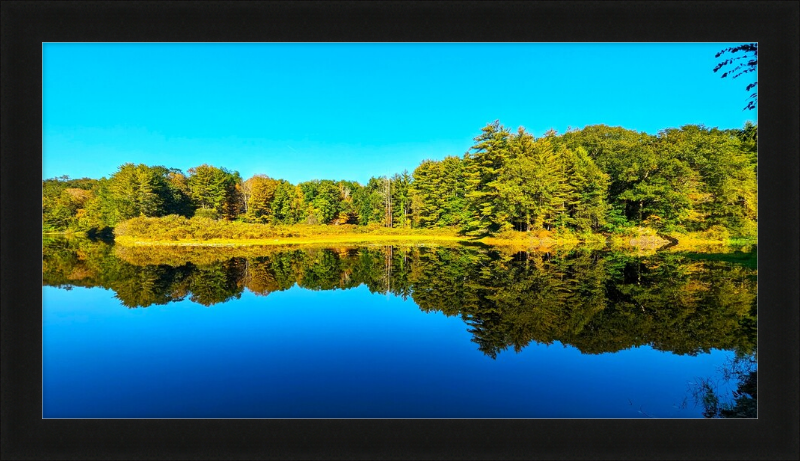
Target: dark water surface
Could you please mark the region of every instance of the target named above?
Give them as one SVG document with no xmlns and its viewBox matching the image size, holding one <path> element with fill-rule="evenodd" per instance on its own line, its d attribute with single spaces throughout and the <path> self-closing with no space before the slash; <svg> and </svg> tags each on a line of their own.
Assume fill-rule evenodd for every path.
<svg viewBox="0 0 800 461">
<path fill-rule="evenodd" d="M 757 331 L 755 251 L 718 254 L 660 253 L 645 255 L 576 250 L 551 253 L 512 253 L 484 247 L 363 247 L 304 249 L 126 248 L 82 239 L 46 240 L 43 249 L 43 417 L 182 418 L 186 417 L 269 418 L 703 418 L 704 406 L 694 404 L 698 382 L 713 382 L 721 399 L 732 387 L 718 379 L 721 370 L 736 357 L 755 356 Z"/>
</svg>

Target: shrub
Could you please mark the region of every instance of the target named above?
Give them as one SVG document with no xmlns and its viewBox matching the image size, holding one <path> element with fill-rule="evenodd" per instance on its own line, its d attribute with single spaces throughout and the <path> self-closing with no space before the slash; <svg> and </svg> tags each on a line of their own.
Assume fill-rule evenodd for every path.
<svg viewBox="0 0 800 461">
<path fill-rule="evenodd" d="M 219 219 L 219 213 L 214 209 L 206 209 L 200 208 L 195 211 L 194 218 L 206 218 L 215 220 Z"/>
<path fill-rule="evenodd" d="M 703 237 L 709 240 L 725 240 L 729 239 L 730 235 L 728 229 L 721 225 L 714 225 L 707 230 L 701 233 Z"/>
<path fill-rule="evenodd" d="M 217 239 L 267 239 L 297 237 L 312 237 L 322 235 L 370 234 L 375 235 L 452 235 L 457 233 L 457 229 L 449 228 L 421 229 L 399 228 L 387 228 L 375 223 L 368 226 L 362 226 L 350 224 L 334 225 L 311 225 L 307 224 L 277 225 L 235 221 L 216 220 L 200 214 L 188 219 L 182 216 L 174 215 L 158 218 L 137 217 L 119 223 L 115 231 L 115 235 L 133 238 L 174 241 L 188 239 L 206 240 Z"/>
</svg>

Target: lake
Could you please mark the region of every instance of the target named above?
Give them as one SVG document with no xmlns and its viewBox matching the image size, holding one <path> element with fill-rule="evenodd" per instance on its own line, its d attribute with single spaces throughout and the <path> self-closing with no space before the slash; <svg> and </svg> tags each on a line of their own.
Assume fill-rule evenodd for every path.
<svg viewBox="0 0 800 461">
<path fill-rule="evenodd" d="M 486 246 L 375 246 L 324 248 L 277 248 L 126 247 L 81 238 L 43 241 L 43 418 L 702 418 L 707 408 L 696 399 L 701 384 L 710 383 L 721 403 L 737 387 L 724 373 L 743 358 L 755 358 L 757 348 L 756 247 L 714 253 L 618 252 L 577 249 L 545 252 L 514 252 Z"/>
</svg>

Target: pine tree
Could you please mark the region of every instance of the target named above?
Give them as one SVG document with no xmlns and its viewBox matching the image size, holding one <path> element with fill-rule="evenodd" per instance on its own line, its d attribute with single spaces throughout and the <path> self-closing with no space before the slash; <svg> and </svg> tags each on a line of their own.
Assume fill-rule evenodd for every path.
<svg viewBox="0 0 800 461">
<path fill-rule="evenodd" d="M 113 206 L 114 210 L 112 221 L 116 223 L 123 220 L 140 216 L 162 216 L 168 214 L 166 205 L 171 195 L 166 177 L 168 170 L 163 167 L 149 167 L 143 164 L 135 165 L 130 162 L 119 167 L 118 171 L 110 177 L 108 184 L 109 200 Z"/>
<path fill-rule="evenodd" d="M 420 227 L 433 227 L 439 224 L 439 219 L 443 209 L 440 192 L 441 188 L 441 163 L 431 160 L 423 160 L 419 166 L 413 171 L 413 181 L 411 186 L 413 201 L 414 217 L 416 224 Z"/>
<path fill-rule="evenodd" d="M 599 230 L 606 222 L 606 215 L 609 209 L 606 199 L 606 193 L 608 186 L 609 176 L 601 171 L 582 146 L 574 150 L 565 149 L 564 153 L 567 164 L 567 174 L 573 193 L 567 207 L 568 212 L 575 227 L 582 231 Z"/>
<path fill-rule="evenodd" d="M 496 232 L 503 225 L 497 214 L 498 201 L 497 180 L 504 163 L 508 156 L 508 144 L 510 133 L 496 121 L 482 129 L 482 134 L 474 139 L 476 143 L 465 156 L 465 167 L 466 203 L 468 219 L 463 225 L 463 230 L 470 235 L 477 235 Z"/>
<path fill-rule="evenodd" d="M 238 172 L 232 172 L 224 168 L 219 168 L 205 164 L 200 166 L 188 169 L 190 175 L 188 182 L 190 195 L 198 208 L 205 209 L 210 209 L 222 214 L 228 219 L 232 219 L 240 212 L 241 194 L 241 179 Z"/>
<path fill-rule="evenodd" d="M 563 157 L 553 149 L 552 134 L 536 140 L 520 127 L 519 133 L 510 142 L 512 156 L 504 165 L 497 180 L 489 185 L 498 191 L 495 216 L 502 219 L 501 225 L 503 229 L 511 229 L 513 224 L 519 229 L 524 230 L 550 228 L 555 225 L 566 225 L 569 218 L 566 211 L 572 192 L 566 173 L 566 164 Z"/>
</svg>

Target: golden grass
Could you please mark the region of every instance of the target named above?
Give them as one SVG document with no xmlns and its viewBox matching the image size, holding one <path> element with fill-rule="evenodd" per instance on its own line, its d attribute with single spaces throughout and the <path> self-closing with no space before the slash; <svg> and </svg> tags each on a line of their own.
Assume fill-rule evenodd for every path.
<svg viewBox="0 0 800 461">
<path fill-rule="evenodd" d="M 670 251 L 677 252 L 695 252 L 718 253 L 725 253 L 729 251 L 735 243 L 735 246 L 747 246 L 737 242 L 732 242 L 728 240 L 697 239 L 687 238 L 685 239 L 679 239 L 678 244 L 669 248 Z"/>
<path fill-rule="evenodd" d="M 249 228 L 274 232 L 272 236 L 256 233 L 251 237 L 245 235 L 234 238 L 181 238 L 156 232 L 150 237 L 136 231 L 116 236 L 115 241 L 120 246 L 215 247 L 338 246 L 376 244 L 387 245 L 435 245 L 469 243 L 478 243 L 501 248 L 507 251 L 549 251 L 553 249 L 570 249 L 578 246 L 586 248 L 608 248 L 625 251 L 635 251 L 658 250 L 668 244 L 654 229 L 639 227 L 633 232 L 610 235 L 539 230 L 529 232 L 509 231 L 480 239 L 458 234 L 456 229 L 415 229 L 351 226 L 317 226 L 299 225 L 275 227 L 237 223 L 222 223 L 234 230 Z M 669 251 L 683 251 L 725 246 L 730 243 L 727 238 L 713 238 L 707 233 L 674 234 L 670 236 L 678 240 L 678 244 L 670 247 Z M 160 222 L 154 218 L 147 218 L 155 224 Z M 217 229 L 218 235 L 226 229 Z"/>
<path fill-rule="evenodd" d="M 325 245 L 335 246 L 373 244 L 390 245 L 440 245 L 470 243 L 480 243 L 509 250 L 528 251 L 549 251 L 555 248 L 564 249 L 587 243 L 594 247 L 603 247 L 605 240 L 595 240 L 587 242 L 574 238 L 538 238 L 531 234 L 519 233 L 520 235 L 509 236 L 476 238 L 454 234 L 450 235 L 436 234 L 381 234 L 356 233 L 348 234 L 324 235 L 259 239 L 223 239 L 217 238 L 205 240 L 191 239 L 165 240 L 126 236 L 116 237 L 115 243 L 122 246 L 206 247 L 254 247 L 277 246 L 301 246 L 305 247 Z"/>
<path fill-rule="evenodd" d="M 235 247 L 242 246 L 274 246 L 297 245 L 373 243 L 426 243 L 449 242 L 466 242 L 475 241 L 468 237 L 453 235 L 392 235 L 370 234 L 340 234 L 336 235 L 325 235 L 260 239 L 227 239 L 215 238 L 206 240 L 194 239 L 162 240 L 124 236 L 116 237 L 115 243 L 125 246 L 147 245 L 162 246 L 231 246 Z"/>
</svg>

